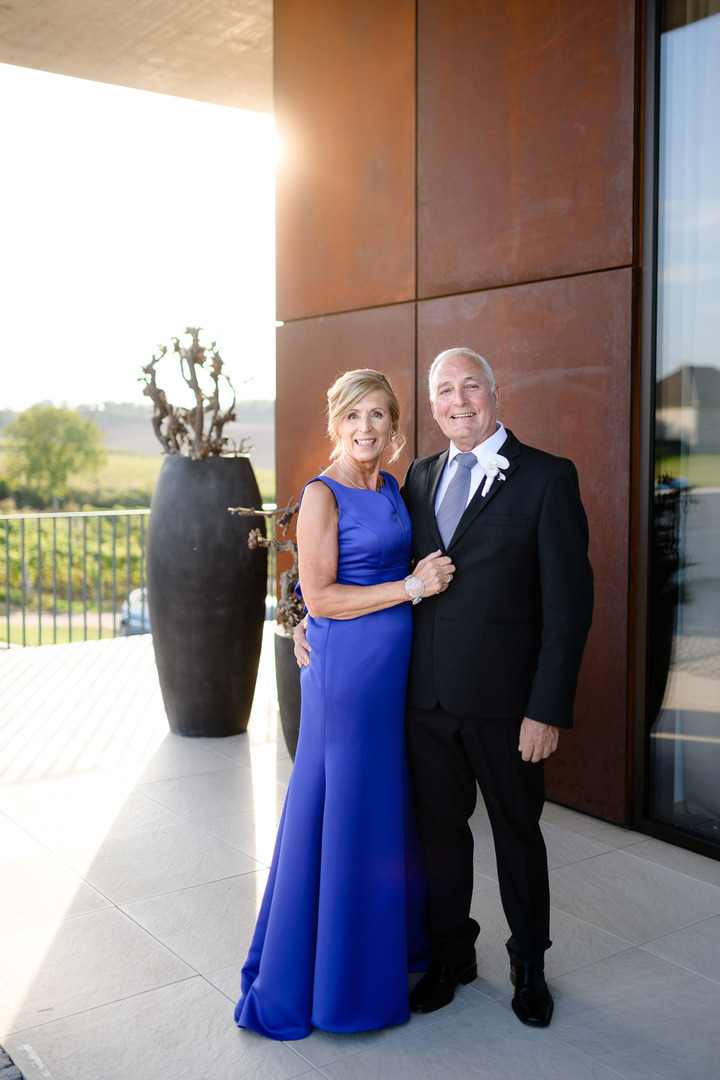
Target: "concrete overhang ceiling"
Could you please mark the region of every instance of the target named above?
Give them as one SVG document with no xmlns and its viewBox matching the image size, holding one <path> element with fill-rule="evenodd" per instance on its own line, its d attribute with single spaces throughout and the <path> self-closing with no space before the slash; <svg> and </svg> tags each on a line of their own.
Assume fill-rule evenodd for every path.
<svg viewBox="0 0 720 1080">
<path fill-rule="evenodd" d="M 0 0 L 0 63 L 4 63 L 227 106 L 268 113 L 272 111 L 272 0 L 51 0 Z"/>
</svg>

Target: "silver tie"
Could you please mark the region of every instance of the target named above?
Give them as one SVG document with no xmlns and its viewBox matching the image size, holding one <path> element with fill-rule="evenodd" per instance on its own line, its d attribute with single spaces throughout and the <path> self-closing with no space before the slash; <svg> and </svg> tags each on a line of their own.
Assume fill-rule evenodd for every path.
<svg viewBox="0 0 720 1080">
<path fill-rule="evenodd" d="M 456 465 L 455 472 L 449 484 L 437 513 L 437 523 L 445 548 L 448 547 L 466 507 L 470 488 L 471 470 L 478 460 L 475 454 L 469 452 L 458 454 L 455 459 Z"/>
</svg>

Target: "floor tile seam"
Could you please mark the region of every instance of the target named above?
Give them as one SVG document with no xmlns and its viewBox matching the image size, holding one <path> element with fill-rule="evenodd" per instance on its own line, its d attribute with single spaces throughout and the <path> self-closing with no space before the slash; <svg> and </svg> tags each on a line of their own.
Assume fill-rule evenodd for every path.
<svg viewBox="0 0 720 1080">
<path fill-rule="evenodd" d="M 619 1080 L 633 1080 L 627 1073 L 621 1073 L 568 1042 L 555 1029 L 540 1033 L 540 1038 L 549 1039 L 561 1044 L 565 1048 L 603 1070 L 609 1078 L 615 1077 Z M 373 1047 L 362 1048 L 355 1053 L 343 1056 L 316 1068 L 315 1072 L 327 1080 L 334 1080 L 330 1073 L 325 1071 L 338 1063 L 347 1061 L 354 1057 L 380 1049 L 386 1045 L 386 1040 L 382 1043 Z M 447 1050 L 448 1069 L 451 1069 L 453 1056 L 452 1047 Z M 464 1080 L 460 1075 L 451 1073 L 458 1080 Z M 424 1027 L 422 1031 L 428 1031 L 429 1027 Z M 452 1017 L 448 1017 L 446 1021 L 451 1022 Z M 512 995 L 508 995 L 507 1000 L 510 1000 Z M 499 1004 L 496 1000 L 493 1004 Z"/>
<path fill-rule="evenodd" d="M 32 833 L 22 824 L 9 816 L 6 811 L 0 810 L 0 817 L 6 818 L 9 823 L 20 830 L 32 841 L 42 847 L 47 854 L 54 855 L 56 854 L 45 842 L 41 840 Z M 33 855 L 21 857 L 21 860 L 9 859 L 1 861 L 7 862 L 14 861 L 24 861 L 25 858 L 31 858 L 36 857 L 41 853 L 35 852 Z"/>
<path fill-rule="evenodd" d="M 656 959 L 672 965 L 680 970 L 688 973 L 703 979 L 711 984 L 720 988 L 720 977 L 713 978 L 677 960 L 652 951 L 647 948 L 647 944 L 638 946 L 639 949 Z"/>
<path fill-rule="evenodd" d="M 653 860 L 634 854 L 626 849 L 622 849 L 622 852 L 627 854 L 639 862 L 653 866 L 666 873 L 674 875 L 678 877 L 683 877 L 716 890 L 720 895 L 720 885 L 716 885 L 692 874 L 685 871 L 673 869 Z M 707 858 L 707 861 L 716 864 L 717 860 L 698 855 L 699 858 Z M 667 846 L 673 851 L 679 850 L 669 845 Z"/>
<path fill-rule="evenodd" d="M 189 776 L 216 776 L 223 773 L 236 771 L 247 773 L 251 767 L 230 758 L 226 758 L 227 764 L 225 768 L 206 771 L 202 771 L 189 774 Z M 172 783 L 176 780 L 188 779 L 188 776 L 181 776 L 177 777 L 170 777 L 163 779 L 145 781 L 144 786 L 150 787 L 159 784 L 165 784 Z M 208 753 L 215 753 L 211 749 Z"/>
<path fill-rule="evenodd" d="M 218 772 L 227 771 L 224 769 L 209 768 L 200 770 L 194 769 L 190 771 L 157 778 L 152 780 L 143 779 L 141 773 L 135 781 L 130 781 L 134 790 L 142 785 L 171 782 L 177 780 L 183 780 L 198 776 L 208 776 Z M 146 764 L 142 767 L 132 763 L 126 765 L 118 764 L 110 765 L 98 761 L 95 766 L 116 779 L 121 779 L 121 771 L 137 768 L 147 768 Z M 246 767 L 241 765 L 237 767 Z"/>
<path fill-rule="evenodd" d="M 498 997 L 494 997 L 485 991 L 472 984 L 467 984 L 467 990 L 471 992 L 476 996 L 481 998 L 485 1001 L 493 1003 L 501 999 Z M 483 978 L 481 974 L 479 978 Z"/>
<path fill-rule="evenodd" d="M 384 1033 L 382 1041 L 371 1046 L 358 1048 L 348 1053 L 343 1053 L 320 1066 L 315 1065 L 296 1047 L 289 1041 L 283 1041 L 283 1045 L 295 1053 L 314 1070 L 320 1072 L 321 1068 L 326 1068 L 341 1062 L 349 1061 L 370 1050 L 385 1046 L 401 1037 L 400 1034 L 391 1033 L 391 1029 L 382 1029 Z M 397 1025 L 403 1029 L 402 1034 L 407 1034 L 407 1028 L 411 1020 L 402 1025 Z M 320 1075 L 326 1076 L 325 1072 Z"/>
<path fill-rule="evenodd" d="M 59 920 L 55 919 L 37 922 L 31 926 L 15 930 L 7 934 L 0 935 L 0 942 L 5 938 L 11 938 L 18 934 L 33 933 L 47 927 L 53 927 L 55 931 L 55 938 L 60 928 L 66 923 L 73 922 L 114 911 L 125 918 L 137 928 L 150 937 L 163 949 L 183 963 L 197 975 L 202 977 L 202 973 L 197 968 L 169 946 L 148 928 L 136 919 L 132 914 L 124 909 L 121 904 L 116 903 L 106 898 L 108 902 L 107 906 L 86 911 L 73 915 L 69 915 Z M 135 901 L 129 901 L 126 903 L 142 903 L 143 899 Z"/>
<path fill-rule="evenodd" d="M 382 1041 L 366 1047 L 359 1047 L 349 1053 L 344 1053 L 330 1061 L 326 1062 L 321 1066 L 316 1066 L 298 1049 L 289 1042 L 283 1044 L 294 1051 L 313 1068 L 318 1071 L 341 1062 L 348 1061 L 363 1054 L 377 1049 L 381 1049 L 390 1043 L 414 1034 L 412 1028 L 413 1018 L 412 1013 L 409 1020 L 401 1024 L 388 1028 L 380 1029 L 383 1034 Z M 471 1011 L 472 1005 L 465 1008 L 454 1010 L 451 1015 L 435 1015 L 429 1022 L 425 1017 L 423 1023 L 416 1026 L 416 1033 L 428 1031 L 437 1027 L 442 1024 L 449 1024 L 459 1015 Z M 496 1003 L 484 995 L 480 995 L 486 998 L 486 1002 L 489 1007 Z"/>
<path fill-rule="evenodd" d="M 63 772 L 39 777 L 32 777 L 18 781 L 6 782 L 3 795 L 7 796 L 10 788 L 29 789 L 35 785 L 38 789 L 43 785 L 62 781 L 68 787 L 76 783 L 80 783 L 94 772 L 103 774 L 97 779 L 111 779 L 117 788 L 126 798 L 137 790 L 137 786 L 122 780 L 116 776 L 111 776 L 103 767 L 94 764 L 84 766 L 81 770 L 74 772 L 69 772 L 66 768 Z M 29 798 L 47 799 L 52 796 L 39 794 L 31 797 L 27 791 L 18 790 L 16 794 L 25 800 Z M 68 798 L 67 792 L 62 792 L 56 797 L 63 798 Z M 53 741 L 50 736 L 43 736 L 49 742 Z M 87 797 L 93 797 L 91 792 Z M 85 793 L 80 792 L 81 797 Z M 63 750 L 69 749 L 65 746 Z"/>
<path fill-rule="evenodd" d="M 196 823 L 198 828 L 200 828 L 210 836 L 220 840 L 235 851 L 238 851 L 258 864 L 258 868 L 265 869 L 269 869 L 271 863 L 266 863 L 260 859 L 234 844 L 229 840 L 219 837 L 208 827 L 202 823 Z M 215 819 L 207 819 L 210 820 L 217 820 Z"/>
<path fill-rule="evenodd" d="M 36 921 L 31 925 L 21 927 L 5 932 L 0 933 L 0 942 L 19 934 L 36 933 L 48 928 L 53 928 L 56 933 L 64 924 L 83 919 L 90 916 L 105 913 L 118 907 L 109 900 L 106 905 L 73 914 L 67 914 L 59 919 L 57 917 Z"/>
<path fill-rule="evenodd" d="M 720 886 L 716 886 L 699 878 L 695 878 L 690 875 L 665 867 L 660 864 L 635 856 L 623 849 L 616 849 L 612 852 L 608 852 L 589 857 L 585 859 L 553 868 L 549 870 L 550 883 L 552 892 L 552 875 L 571 867 L 591 862 L 597 859 L 601 859 L 611 854 L 625 855 L 635 860 L 636 864 L 653 867 L 664 874 L 671 875 L 677 879 L 684 878 L 688 881 L 693 881 L 715 891 L 717 895 L 717 903 L 720 904 Z M 720 910 L 715 913 L 720 915 Z"/>
<path fill-rule="evenodd" d="M 195 965 L 191 963 L 175 949 L 162 939 L 148 927 L 144 925 L 129 912 L 124 910 L 120 905 L 115 905 L 116 909 L 130 921 L 137 929 L 146 934 L 164 951 L 191 970 L 195 974 L 178 981 L 186 981 L 186 979 L 197 977 L 204 979 L 204 975 Z M 144 901 L 134 901 L 141 903 Z"/>
<path fill-rule="evenodd" d="M 243 762 L 225 753 L 219 748 L 203 745 L 202 749 L 224 761 L 229 762 L 233 762 L 236 766 L 248 769 L 252 769 L 252 761 Z M 252 755 L 252 749 L 249 743 L 248 746 L 248 754 Z"/>
<path fill-rule="evenodd" d="M 634 833 L 634 830 L 624 830 L 620 827 L 610 822 L 604 822 L 600 819 L 592 819 L 602 825 L 606 825 L 609 829 L 617 829 L 626 835 L 627 843 L 618 843 L 593 835 L 587 835 L 576 827 L 565 824 L 560 824 L 549 820 L 545 821 L 541 818 L 540 825 L 546 824 L 551 825 L 555 828 L 561 829 L 580 840 L 603 844 L 607 844 L 612 851 L 622 851 L 652 838 L 648 835 Z M 632 831 L 633 838 L 628 837 Z"/>
<path fill-rule="evenodd" d="M 234 851 L 242 851 L 239 848 L 208 830 L 198 823 L 182 818 L 177 822 L 146 827 L 136 832 L 123 832 L 112 836 L 107 834 L 97 846 L 93 859 L 97 857 L 108 842 L 118 842 L 140 837 L 165 834 L 190 827 L 193 830 L 198 830 Z M 61 858 L 60 852 L 85 848 L 93 845 L 76 844 L 55 849 L 52 853 Z"/>
<path fill-rule="evenodd" d="M 548 867 L 549 874 L 556 870 L 564 869 L 565 867 L 577 865 L 608 855 L 615 853 L 622 849 L 610 848 L 606 851 L 585 855 L 578 858 L 574 858 L 568 861 L 559 863 Z"/>
<path fill-rule="evenodd" d="M 552 983 L 556 983 L 567 976 L 576 974 L 577 972 L 584 971 L 619 956 L 625 955 L 635 950 L 639 950 L 642 947 L 631 942 L 625 942 L 627 946 L 605 956 L 599 957 L 593 960 L 570 967 L 560 973 L 549 978 Z"/>
<path fill-rule="evenodd" d="M 644 946 L 658 942 L 683 931 L 701 926 L 705 923 L 708 923 L 720 918 L 720 913 L 713 915 L 707 916 L 700 918 L 693 922 L 655 938 L 643 942 L 642 945 Z"/>
<path fill-rule="evenodd" d="M 561 870 L 574 866 L 590 863 L 617 854 L 622 854 L 622 850 L 614 848 L 609 851 L 589 855 L 581 859 L 555 867 L 549 869 L 549 876 Z"/>
<path fill-rule="evenodd" d="M 540 820 L 541 832 L 544 826 L 564 834 L 569 838 L 584 843 L 589 843 L 603 846 L 608 850 L 596 853 L 595 855 L 607 854 L 612 851 L 623 850 L 615 845 L 606 841 L 583 836 L 567 825 L 559 825 L 550 821 L 544 822 Z M 544 835 L 544 838 L 547 844 L 549 838 Z"/>
<path fill-rule="evenodd" d="M 247 768 L 241 765 L 236 765 L 226 769 L 214 770 L 210 772 L 194 773 L 186 777 L 172 778 L 164 780 L 147 781 L 143 783 L 136 783 L 132 790 L 150 799 L 158 805 L 175 813 L 189 820 L 184 813 L 164 803 L 146 789 L 159 784 L 170 784 L 180 781 L 202 776 L 217 776 L 226 773 L 238 771 L 242 769 L 247 772 Z"/>
<path fill-rule="evenodd" d="M 223 995 L 231 1004 L 234 1008 L 238 1000 L 238 996 L 237 994 L 231 997 L 228 993 L 217 986 L 209 979 L 207 975 L 199 971 L 198 974 L 209 987 Z M 1 1076 L 0 1080 L 2 1080 Z"/>
<path fill-rule="evenodd" d="M 592 1064 L 607 1073 L 608 1079 L 615 1077 L 619 1080 L 634 1080 L 636 1073 L 620 1072 L 607 1063 L 595 1057 L 568 1040 L 568 1038 L 563 1036 L 557 1023 L 557 1017 L 555 1017 L 555 1023 L 552 1027 L 551 1033 L 554 1038 L 566 1048 L 579 1055 Z"/>
<path fill-rule="evenodd" d="M 249 807 L 246 811 L 241 809 L 230 813 L 215 813 L 211 815 L 204 816 L 199 819 L 187 816 L 187 813 L 165 804 L 138 788 L 134 788 L 135 793 L 148 797 L 155 805 L 160 807 L 164 810 L 175 815 L 183 821 L 200 827 L 204 827 L 203 822 L 210 822 L 219 818 L 230 817 L 235 813 L 248 813 L 254 817 L 254 809 Z M 275 803 L 276 807 L 282 808 L 284 801 L 284 796 Z M 138 830 L 138 834 L 149 830 L 144 828 Z M 134 835 L 134 833 L 123 833 L 117 835 Z"/>
<path fill-rule="evenodd" d="M 558 1028 L 556 1014 L 555 1021 L 547 1031 L 542 1033 L 540 1037 L 550 1039 L 561 1043 L 570 1050 L 608 1072 L 608 1075 L 618 1077 L 622 1080 L 631 1080 L 626 1074 L 620 1073 L 570 1042 L 564 1037 Z M 506 1008 L 510 1008 L 513 991 L 492 1002 L 497 1005 L 502 1005 Z M 554 983 L 558 982 L 562 976 L 550 980 L 550 990 Z"/>
<path fill-rule="evenodd" d="M 60 928 L 64 927 L 66 922 L 76 922 L 82 919 L 90 918 L 95 915 L 105 915 L 109 912 L 116 912 L 133 922 L 140 930 L 144 930 L 156 941 L 163 945 L 150 931 L 120 907 L 120 905 L 110 901 L 103 907 L 95 907 L 85 912 L 80 912 L 76 915 L 67 915 L 60 919 L 55 918 L 33 922 L 31 927 L 24 927 L 4 933 L 0 933 L 0 942 L 18 934 L 29 934 L 36 933 L 48 927 L 53 927 L 56 936 Z M 192 968 L 192 964 L 188 964 L 188 968 Z"/>
<path fill-rule="evenodd" d="M 115 899 L 106 892 L 107 886 L 101 888 L 86 877 L 79 875 L 84 884 L 107 900 L 109 904 L 121 910 L 122 905 L 145 901 L 182 892 L 188 889 L 216 883 L 220 881 L 228 880 L 234 877 L 243 877 L 249 874 L 255 873 L 260 870 L 265 871 L 269 868 L 263 864 L 238 873 L 221 875 L 217 877 L 213 876 L 183 888 L 165 889 L 158 892 L 151 892 L 145 895 L 128 897 L 121 899 Z M 61 860 L 64 866 L 77 875 L 78 873 L 71 865 Z M 233 851 L 245 855 L 240 850 L 226 844 Z"/>
<path fill-rule="evenodd" d="M 649 939 L 644 938 L 636 943 L 639 946 L 644 946 L 671 936 L 717 918 L 720 917 L 720 911 L 711 915 L 707 915 L 701 918 L 691 922 L 676 926 L 666 932 Z"/>
<path fill-rule="evenodd" d="M 508 975 L 508 979 L 509 987 L 501 991 L 498 996 L 492 998 L 488 995 L 472 987 L 468 987 L 476 994 L 484 998 L 483 1005 L 486 1000 L 488 1004 L 496 1006 L 503 1006 L 503 1008 L 510 1003 L 514 995 L 514 991 Z"/>
<path fill-rule="evenodd" d="M 119 1004 L 126 1001 L 131 1001 L 149 994 L 184 983 L 189 982 L 202 977 L 198 972 L 173 980 L 169 980 L 133 993 L 119 996 L 100 1003 L 91 1005 L 84 1009 L 80 1009 L 43 1021 L 37 1022 L 27 1027 L 23 1027 L 8 1031 L 0 1032 L 0 1041 L 10 1036 L 17 1037 L 29 1032 L 67 1021 L 73 1018 L 96 1012 Z M 217 991 L 216 987 L 212 988 Z"/>
<path fill-rule="evenodd" d="M 181 888 L 167 889 L 157 892 L 153 892 L 143 895 L 124 898 L 120 900 L 109 901 L 120 910 L 123 910 L 123 906 L 157 900 L 177 895 L 195 888 L 200 888 L 210 885 L 214 885 L 237 878 L 242 878 L 260 871 L 267 872 L 268 868 L 263 866 L 238 873 L 222 875 L 217 877 L 211 876 L 207 880 L 199 881 Z"/>
<path fill-rule="evenodd" d="M 91 762 L 84 765 L 82 769 L 73 773 L 66 769 L 61 773 L 48 775 L 36 778 L 35 782 L 42 783 L 63 777 L 69 780 L 74 776 L 80 777 L 87 774 L 93 769 L 98 769 L 106 773 L 93 753 Z M 48 734 L 37 730 L 32 737 L 44 739 L 49 749 L 56 750 L 59 755 L 73 751 L 72 740 L 66 743 L 55 734 Z M 22 778 L 12 781 L 12 785 L 28 783 L 33 781 Z M 81 753 L 86 753 L 86 747 L 82 747 Z M 117 781 L 118 777 L 112 777 Z"/>
<path fill-rule="evenodd" d="M 573 912 L 562 907 L 557 903 L 553 901 L 551 884 L 551 913 L 553 909 L 563 915 L 570 917 L 578 923 L 604 935 L 611 937 L 618 941 L 623 943 L 629 947 L 636 947 L 641 943 L 633 941 L 615 932 L 581 917 Z"/>
<path fill-rule="evenodd" d="M 132 918 L 132 915 L 124 909 L 128 905 L 141 904 L 147 901 L 159 899 L 163 897 L 177 896 L 211 885 L 243 878 L 267 870 L 266 866 L 255 869 L 251 869 L 243 873 L 227 875 L 181 888 L 167 890 L 150 896 L 124 900 L 120 902 L 109 901 L 122 912 Z"/>
<path fill-rule="evenodd" d="M 499 886 L 498 878 L 473 867 L 473 874 L 485 878 L 493 883 L 492 887 L 491 885 L 486 888 L 498 888 Z"/>
</svg>

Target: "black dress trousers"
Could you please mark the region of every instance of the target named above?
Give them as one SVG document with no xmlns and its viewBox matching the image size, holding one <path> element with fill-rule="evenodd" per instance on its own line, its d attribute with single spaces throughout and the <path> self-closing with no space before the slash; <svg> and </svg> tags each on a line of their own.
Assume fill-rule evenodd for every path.
<svg viewBox="0 0 720 1080">
<path fill-rule="evenodd" d="M 549 888 L 546 850 L 539 822 L 545 798 L 543 763 L 524 763 L 518 748 L 521 721 L 457 716 L 446 712 L 439 705 L 430 710 L 407 707 L 407 743 L 419 828 L 425 851 L 428 882 L 428 930 L 435 942 L 436 960 L 453 965 L 462 963 L 471 953 L 480 928 L 470 914 L 473 886 L 473 838 L 468 822 L 474 810 L 480 784 L 494 838 L 501 901 L 512 934 L 507 944 L 512 963 L 541 962 L 549 945 Z"/>
</svg>

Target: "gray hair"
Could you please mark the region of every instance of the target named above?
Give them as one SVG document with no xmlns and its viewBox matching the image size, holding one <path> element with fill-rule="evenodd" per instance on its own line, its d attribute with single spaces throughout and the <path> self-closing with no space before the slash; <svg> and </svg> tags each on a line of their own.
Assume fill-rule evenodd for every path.
<svg viewBox="0 0 720 1080">
<path fill-rule="evenodd" d="M 433 398 L 435 387 L 435 378 L 439 367 L 445 360 L 455 356 L 465 356 L 472 359 L 484 372 L 487 378 L 491 392 L 494 392 L 496 385 L 494 374 L 488 362 L 481 356 L 469 348 L 465 347 L 454 347 L 441 352 L 433 361 L 428 374 L 429 396 Z"/>
</svg>

